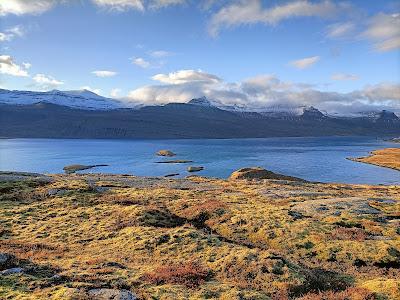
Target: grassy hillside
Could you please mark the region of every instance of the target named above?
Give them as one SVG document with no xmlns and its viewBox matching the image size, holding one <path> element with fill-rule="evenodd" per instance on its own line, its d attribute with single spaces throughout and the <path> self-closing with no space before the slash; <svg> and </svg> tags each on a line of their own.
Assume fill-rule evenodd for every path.
<svg viewBox="0 0 400 300">
<path fill-rule="evenodd" d="M 13 274 L 0 275 L 0 299 L 95 299 L 89 296 L 93 288 L 109 288 L 130 291 L 141 299 L 400 299 L 400 187 L 311 183 L 273 180 L 253 181 L 230 181 L 194 177 L 187 179 L 155 179 L 116 175 L 54 175 L 49 183 L 27 176 L 24 180 L 3 176 L 0 185 L 0 253 L 9 257 L 0 267 L 0 272 L 14 268 L 23 268 Z"/>
<path fill-rule="evenodd" d="M 370 156 L 351 159 L 355 161 L 367 163 L 384 167 L 391 168 L 396 170 L 400 170 L 400 148 L 385 148 L 387 149 L 376 150 L 372 152 L 371 152 Z"/>
</svg>

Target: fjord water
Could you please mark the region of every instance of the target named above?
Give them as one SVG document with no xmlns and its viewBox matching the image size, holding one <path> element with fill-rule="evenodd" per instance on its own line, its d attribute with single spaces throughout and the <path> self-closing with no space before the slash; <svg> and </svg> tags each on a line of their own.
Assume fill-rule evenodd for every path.
<svg viewBox="0 0 400 300">
<path fill-rule="evenodd" d="M 109 166 L 96 168 L 84 171 L 88 173 L 106 173 L 129 174 L 144 176 L 162 176 L 173 173 L 180 173 L 180 178 L 189 174 L 186 170 L 187 166 L 204 166 L 204 170 L 195 174 L 205 176 L 225 178 L 238 168 L 253 166 L 260 166 L 278 173 L 295 176 L 314 181 L 327 182 L 378 184 L 391 184 L 400 183 L 400 172 L 386 168 L 350 161 L 345 158 L 364 156 L 373 150 L 389 147 L 400 147 L 400 145 L 371 137 L 314 137 L 312 138 L 276 138 L 254 139 L 228 139 L 224 140 L 208 139 L 186 140 L 105 140 L 65 139 L 0 139 L 0 170 L 36 172 L 43 173 L 61 173 L 64 166 L 72 164 L 108 164 Z M 159 164 L 154 162 L 168 159 L 178 159 L 193 160 L 191 164 Z M 156 157 L 155 152 L 161 149 L 169 149 L 178 155 L 171 158 Z"/>
</svg>

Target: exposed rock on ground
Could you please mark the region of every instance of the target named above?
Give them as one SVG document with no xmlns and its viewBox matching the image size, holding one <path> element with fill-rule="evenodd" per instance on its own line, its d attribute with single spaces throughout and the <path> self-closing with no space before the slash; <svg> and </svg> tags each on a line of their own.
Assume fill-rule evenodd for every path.
<svg viewBox="0 0 400 300">
<path fill-rule="evenodd" d="M 91 299 L 96 300 L 137 300 L 136 296 L 129 291 L 125 290 L 110 289 L 106 289 L 102 288 L 104 289 L 93 289 L 88 291 L 88 294 Z"/>
<path fill-rule="evenodd" d="M 0 181 L 0 273 L 0 299 L 136 299 L 248 299 L 400 299 L 400 186 L 331 184 L 275 179 L 253 180 L 231 180 L 211 179 L 194 176 L 184 179 L 138 177 L 126 175 L 92 174 L 51 175 L 51 181 L 44 183 L 28 180 L 23 176 L 19 181 L 10 173 L 7 180 Z"/>
<path fill-rule="evenodd" d="M 249 168 L 243 168 L 236 171 L 232 173 L 229 179 L 233 180 L 246 179 L 250 180 L 253 179 L 274 179 L 279 180 L 300 181 L 304 181 L 304 180 L 296 177 L 288 176 L 272 172 L 264 169 L 260 167 L 251 167 Z"/>
<path fill-rule="evenodd" d="M 6 171 L 0 171 L 0 181 L 21 181 L 25 180 L 30 181 L 39 181 L 45 183 L 51 182 L 53 179 L 49 176 L 43 174 L 35 173 L 24 172 Z"/>
</svg>

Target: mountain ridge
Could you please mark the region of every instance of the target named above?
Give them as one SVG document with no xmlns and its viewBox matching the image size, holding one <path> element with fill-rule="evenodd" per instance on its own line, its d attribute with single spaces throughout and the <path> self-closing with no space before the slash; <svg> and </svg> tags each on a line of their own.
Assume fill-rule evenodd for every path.
<svg viewBox="0 0 400 300">
<path fill-rule="evenodd" d="M 282 117 L 270 117 L 257 113 L 234 112 L 212 107 L 180 103 L 172 103 L 162 106 L 147 106 L 137 109 L 91 110 L 62 106 L 53 103 L 41 102 L 27 105 L 18 105 L 0 104 L 0 136 L 8 138 L 101 138 L 124 139 L 138 138 L 145 139 L 166 139 L 225 138 L 255 138 L 276 137 L 329 136 L 339 135 L 344 136 L 360 135 L 369 136 L 396 137 L 400 132 L 400 120 L 388 117 L 373 119 L 365 117 L 351 118 L 333 118 L 328 116 L 320 117 L 305 116 L 301 115 L 288 118 Z"/>
<path fill-rule="evenodd" d="M 87 110 L 103 110 L 126 109 L 139 109 L 144 107 L 161 106 L 178 103 L 172 102 L 165 104 L 154 105 L 104 97 L 86 89 L 78 90 L 63 91 L 55 89 L 47 92 L 26 91 L 14 90 L 0 89 L 0 104 L 15 105 L 27 105 L 42 102 L 46 102 L 68 107 Z M 396 116 L 392 111 L 386 111 L 360 112 L 359 114 L 345 115 L 336 115 L 323 112 L 312 106 L 285 107 L 279 106 L 275 106 L 255 109 L 249 107 L 233 105 L 225 105 L 218 101 L 209 99 L 205 96 L 197 98 L 194 98 L 183 104 L 195 105 L 205 107 L 212 107 L 227 111 L 242 113 L 259 113 L 266 117 L 289 118 L 302 115 L 312 116 L 321 118 L 328 116 L 335 118 L 345 117 L 350 118 L 363 116 L 373 118 L 379 118 L 380 115 L 386 114 L 385 118 L 389 117 L 390 112 Z"/>
</svg>

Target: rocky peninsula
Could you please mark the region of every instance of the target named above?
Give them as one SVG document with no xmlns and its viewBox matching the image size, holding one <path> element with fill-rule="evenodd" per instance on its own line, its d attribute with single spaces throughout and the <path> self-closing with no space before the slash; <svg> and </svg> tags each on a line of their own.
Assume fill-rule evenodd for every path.
<svg viewBox="0 0 400 300">
<path fill-rule="evenodd" d="M 400 171 L 400 148 L 384 148 L 386 149 L 376 150 L 371 152 L 369 156 L 356 158 L 349 158 L 349 159 L 354 161 L 366 163 L 383 167 L 389 168 Z"/>
</svg>

